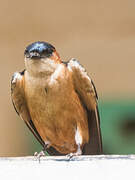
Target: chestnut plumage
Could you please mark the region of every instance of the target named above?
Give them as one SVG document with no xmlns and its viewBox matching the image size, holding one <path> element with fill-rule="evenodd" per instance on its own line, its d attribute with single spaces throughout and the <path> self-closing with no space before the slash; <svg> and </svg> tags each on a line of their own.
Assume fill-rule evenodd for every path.
<svg viewBox="0 0 135 180">
<path fill-rule="evenodd" d="M 48 152 L 52 155 L 63 155 L 68 154 L 72 155 L 91 154 L 102 154 L 102 142 L 100 124 L 100 119 L 98 111 L 97 98 L 97 93 L 93 82 L 84 68 L 75 58 L 65 63 L 61 59 L 56 50 L 51 44 L 44 42 L 39 42 L 39 41 L 29 45 L 25 50 L 25 63 L 26 69 L 21 73 L 15 73 L 12 78 L 11 87 L 12 88 L 11 95 L 13 104 L 17 112 L 37 139 L 45 149 Z"/>
</svg>

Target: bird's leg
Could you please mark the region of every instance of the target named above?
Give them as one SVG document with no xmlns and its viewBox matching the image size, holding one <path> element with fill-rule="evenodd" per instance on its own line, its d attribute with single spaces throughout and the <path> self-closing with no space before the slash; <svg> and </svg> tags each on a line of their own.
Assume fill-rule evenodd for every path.
<svg viewBox="0 0 135 180">
<path fill-rule="evenodd" d="M 81 145 L 79 144 L 78 143 L 78 147 L 76 152 L 68 154 L 67 156 L 69 159 L 69 161 L 72 157 L 82 155 Z"/>
<path fill-rule="evenodd" d="M 49 141 L 45 141 L 45 143 L 42 151 L 38 153 L 36 152 L 35 151 L 34 156 L 38 157 L 37 158 L 37 160 L 38 158 L 40 163 L 40 158 L 43 156 L 46 156 L 46 152 L 47 148 L 51 147 L 50 146 L 50 142 Z"/>
<path fill-rule="evenodd" d="M 46 154 L 47 155 L 46 149 L 47 150 L 50 146 L 50 142 L 49 141 L 45 141 L 45 143 L 42 151 L 40 151 L 44 153 L 44 156 Z"/>
</svg>

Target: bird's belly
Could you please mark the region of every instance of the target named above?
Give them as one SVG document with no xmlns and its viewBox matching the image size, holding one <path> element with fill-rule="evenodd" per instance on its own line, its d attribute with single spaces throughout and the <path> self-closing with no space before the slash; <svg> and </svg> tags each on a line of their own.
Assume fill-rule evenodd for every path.
<svg viewBox="0 0 135 180">
<path fill-rule="evenodd" d="M 49 141 L 54 148 L 60 152 L 64 154 L 72 152 L 74 152 L 77 150 L 77 146 L 75 140 L 75 134 L 77 126 L 79 125 L 80 129 L 81 132 L 82 130 L 82 135 L 84 143 L 89 140 L 88 139 L 88 133 L 87 116 L 85 111 L 81 104 L 79 99 L 78 96 L 73 93 L 73 97 L 72 94 L 68 95 L 62 96 L 58 94 L 54 96 L 53 95 L 49 96 L 50 95 L 46 96 L 41 93 L 36 97 L 35 96 L 30 100 L 28 104 L 32 120 L 35 125 L 37 130 L 44 141 Z"/>
</svg>

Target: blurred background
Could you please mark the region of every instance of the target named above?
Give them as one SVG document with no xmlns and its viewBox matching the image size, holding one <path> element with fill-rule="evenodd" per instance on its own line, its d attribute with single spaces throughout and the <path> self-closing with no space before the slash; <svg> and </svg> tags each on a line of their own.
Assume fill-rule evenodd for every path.
<svg viewBox="0 0 135 180">
<path fill-rule="evenodd" d="M 135 153 L 135 81 L 134 83 L 135 70 L 135 1 L 131 0 L 114 0 L 110 1 L 106 0 L 85 0 L 51 1 L 41 0 L 37 1 L 33 0 L 25 1 L 11 0 L 2 0 L 0 8 L 0 78 L 1 86 L 0 90 L 1 94 L 0 109 L 0 156 L 18 156 L 31 155 L 36 151 L 40 151 L 41 147 L 27 128 L 22 120 L 17 115 L 12 105 L 10 94 L 10 82 L 12 74 L 16 71 L 20 71 L 24 69 L 23 53 L 26 46 L 32 42 L 40 40 L 49 42 L 54 45 L 61 56 L 63 60 L 68 60 L 73 57 L 78 59 L 88 71 L 96 86 L 99 97 L 99 108 L 100 112 L 104 151 L 107 154 L 126 154 Z"/>
</svg>

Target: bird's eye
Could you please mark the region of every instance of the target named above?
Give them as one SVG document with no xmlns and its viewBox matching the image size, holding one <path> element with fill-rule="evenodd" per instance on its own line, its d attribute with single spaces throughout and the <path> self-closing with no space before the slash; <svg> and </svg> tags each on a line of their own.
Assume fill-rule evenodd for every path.
<svg viewBox="0 0 135 180">
<path fill-rule="evenodd" d="M 47 53 L 49 54 L 53 52 L 53 50 L 51 49 L 47 49 Z"/>
<path fill-rule="evenodd" d="M 42 52 L 42 55 L 50 56 L 52 54 L 53 50 L 49 48 L 48 49 L 44 49 Z"/>
</svg>

